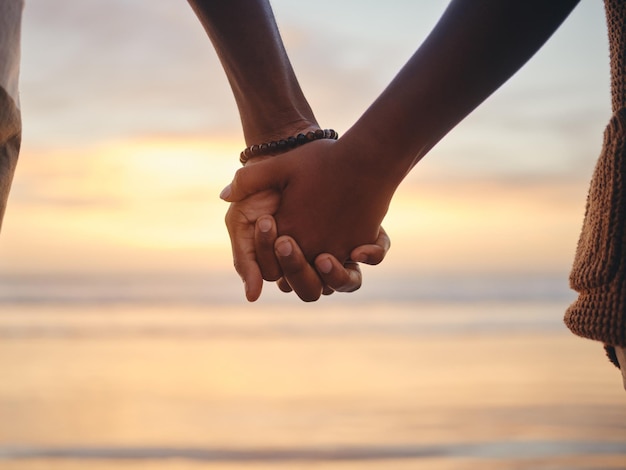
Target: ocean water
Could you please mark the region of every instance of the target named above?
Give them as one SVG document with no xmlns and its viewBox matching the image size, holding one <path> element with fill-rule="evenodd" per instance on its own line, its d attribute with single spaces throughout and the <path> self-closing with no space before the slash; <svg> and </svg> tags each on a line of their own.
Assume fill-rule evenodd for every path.
<svg viewBox="0 0 626 470">
<path fill-rule="evenodd" d="M 239 283 L 203 275 L 153 276 L 5 277 L 0 280 L 0 469 L 71 469 L 75 468 L 170 469 L 214 468 L 433 469 L 581 469 L 626 468 L 626 398 L 618 371 L 605 360 L 601 345 L 572 336 L 562 324 L 562 313 L 573 297 L 560 276 L 435 277 L 404 282 L 380 278 L 354 295 L 335 295 L 308 305 L 269 289 L 256 305 L 243 302 Z"/>
</svg>

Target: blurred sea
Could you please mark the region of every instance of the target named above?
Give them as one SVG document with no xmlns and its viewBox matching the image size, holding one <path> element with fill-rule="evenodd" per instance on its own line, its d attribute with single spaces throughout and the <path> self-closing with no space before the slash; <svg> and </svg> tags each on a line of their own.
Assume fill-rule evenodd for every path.
<svg viewBox="0 0 626 470">
<path fill-rule="evenodd" d="M 244 303 L 242 287 L 234 279 L 234 273 L 223 274 L 175 273 L 108 274 L 95 275 L 81 274 L 3 275 L 0 271 L 0 305 L 15 304 L 57 303 L 70 304 L 80 303 L 101 304 L 124 303 L 176 303 L 206 305 Z M 575 297 L 568 287 L 566 274 L 539 275 L 499 274 L 442 274 L 419 276 L 412 274 L 391 278 L 373 271 L 366 271 L 364 287 L 354 295 L 332 295 L 333 302 L 344 301 L 352 305 L 375 301 L 390 302 L 459 302 L 492 301 L 515 302 L 519 301 L 568 302 Z M 274 286 L 266 284 L 261 303 L 292 303 L 292 296 L 282 294 Z"/>
<path fill-rule="evenodd" d="M 573 297 L 563 276 L 453 276 L 378 278 L 367 273 L 363 290 L 351 295 L 337 294 L 306 305 L 268 285 L 259 303 L 246 304 L 240 285 L 227 275 L 8 276 L 0 277 L 0 469 L 146 468 L 167 469 L 217 468 L 430 469 L 575 469 L 626 468 L 626 399 L 618 371 L 605 361 L 601 345 L 572 336 L 562 324 L 562 314 Z"/>
</svg>

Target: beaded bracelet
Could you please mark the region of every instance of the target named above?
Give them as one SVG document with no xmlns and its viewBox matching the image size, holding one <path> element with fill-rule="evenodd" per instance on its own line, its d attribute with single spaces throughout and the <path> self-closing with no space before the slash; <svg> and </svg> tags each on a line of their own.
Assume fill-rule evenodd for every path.
<svg viewBox="0 0 626 470">
<path fill-rule="evenodd" d="M 318 129 L 315 131 L 311 131 L 305 134 L 301 133 L 297 135 L 275 141 L 252 145 L 243 150 L 240 155 L 240 161 L 244 166 L 250 158 L 261 156 L 270 156 L 279 154 L 300 146 L 313 141 L 321 139 L 330 139 L 337 140 L 338 134 L 334 129 Z"/>
</svg>

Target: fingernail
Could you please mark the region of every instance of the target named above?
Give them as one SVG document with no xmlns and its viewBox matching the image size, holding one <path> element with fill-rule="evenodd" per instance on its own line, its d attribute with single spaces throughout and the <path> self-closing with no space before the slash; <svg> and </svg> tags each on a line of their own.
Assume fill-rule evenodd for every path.
<svg viewBox="0 0 626 470">
<path fill-rule="evenodd" d="M 266 218 L 265 218 L 258 220 L 258 226 L 261 232 L 265 232 L 265 233 L 270 231 L 272 227 L 272 224 L 270 220 Z"/>
<path fill-rule="evenodd" d="M 292 247 L 291 243 L 289 241 L 285 240 L 286 241 L 283 241 L 277 245 L 276 249 L 279 255 L 286 257 L 291 255 L 293 250 Z"/>
<path fill-rule="evenodd" d="M 330 260 L 331 259 L 325 258 L 319 261 L 317 265 L 318 269 L 324 274 L 329 274 L 332 269 L 332 264 Z"/>
<path fill-rule="evenodd" d="M 219 197 L 224 200 L 225 200 L 230 196 L 231 192 L 231 184 L 229 184 L 222 190 Z"/>
</svg>

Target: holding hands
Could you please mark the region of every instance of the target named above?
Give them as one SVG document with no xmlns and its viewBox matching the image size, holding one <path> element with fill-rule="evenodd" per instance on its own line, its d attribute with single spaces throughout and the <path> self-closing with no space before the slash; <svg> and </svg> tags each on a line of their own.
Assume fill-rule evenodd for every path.
<svg viewBox="0 0 626 470">
<path fill-rule="evenodd" d="M 284 291 L 294 290 L 304 300 L 313 300 L 333 290 L 352 291 L 360 287 L 361 279 L 356 262 L 363 260 L 374 264 L 383 260 L 390 242 L 380 226 L 394 191 L 417 162 L 458 123 L 517 71 L 545 42 L 576 5 L 577 0 L 506 2 L 499 0 L 452 0 L 434 29 L 389 85 L 347 133 L 339 141 L 317 140 L 283 154 L 263 159 L 252 159 L 240 170 L 221 196 L 231 204 L 226 220 L 232 243 L 235 266 L 245 282 L 247 299 L 254 300 L 260 295 L 263 279 L 276 280 Z M 239 112 L 246 144 L 265 142 L 320 128 L 299 85 L 286 52 L 268 0 L 188 0 L 209 35 L 228 78 Z"/>
<path fill-rule="evenodd" d="M 380 224 L 386 212 L 390 198 L 372 189 L 343 154 L 342 141 L 318 140 L 277 156 L 252 159 L 236 173 L 233 182 L 223 190 L 221 197 L 232 203 L 226 215 L 226 224 L 231 238 L 235 268 L 244 281 L 247 299 L 254 302 L 260 294 L 263 280 L 276 281 L 284 292 L 294 290 L 303 301 L 316 301 L 322 293 L 329 294 L 335 291 L 352 292 L 361 286 L 361 277 L 358 262 L 377 264 L 382 261 L 390 245 L 389 239 Z"/>
</svg>

